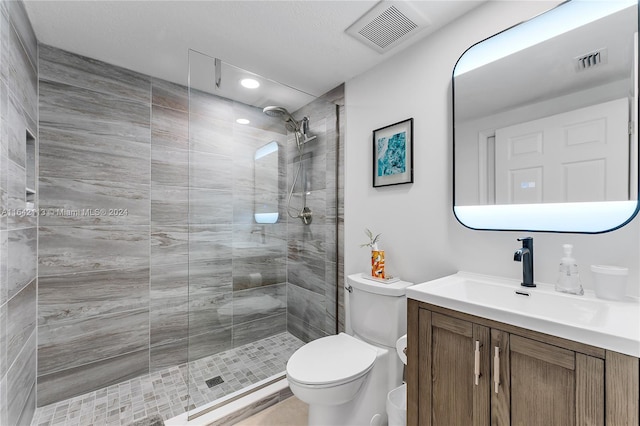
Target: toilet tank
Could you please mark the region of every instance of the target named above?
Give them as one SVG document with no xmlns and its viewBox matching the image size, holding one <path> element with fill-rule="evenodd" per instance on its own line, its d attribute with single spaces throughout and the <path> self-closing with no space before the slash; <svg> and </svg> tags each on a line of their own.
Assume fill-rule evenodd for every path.
<svg viewBox="0 0 640 426">
<path fill-rule="evenodd" d="M 365 278 L 360 273 L 347 276 L 347 287 L 351 288 L 348 305 L 350 322 L 354 335 L 358 336 L 369 342 L 389 347 L 395 347 L 397 339 L 406 333 L 407 308 L 406 297 L 406 288 L 414 284 L 403 281 L 398 281 L 388 284 Z"/>
</svg>

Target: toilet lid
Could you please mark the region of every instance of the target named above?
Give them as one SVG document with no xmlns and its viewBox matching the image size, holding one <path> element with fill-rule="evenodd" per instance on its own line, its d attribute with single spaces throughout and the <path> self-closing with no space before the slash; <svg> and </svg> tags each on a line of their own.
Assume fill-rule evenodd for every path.
<svg viewBox="0 0 640 426">
<path fill-rule="evenodd" d="M 376 359 L 377 351 L 374 347 L 347 334 L 341 333 L 337 335 L 324 337 L 308 343 L 296 351 L 290 358 L 287 364 L 287 375 L 293 380 L 299 383 L 313 385 L 340 382 L 346 382 L 367 372 L 373 365 Z"/>
</svg>

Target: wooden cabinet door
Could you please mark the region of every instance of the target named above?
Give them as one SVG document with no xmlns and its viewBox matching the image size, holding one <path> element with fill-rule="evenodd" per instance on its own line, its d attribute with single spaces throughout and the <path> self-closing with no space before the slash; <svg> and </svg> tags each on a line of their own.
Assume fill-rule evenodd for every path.
<svg viewBox="0 0 640 426">
<path fill-rule="evenodd" d="M 638 358 L 606 351 L 550 336 L 478 318 L 477 324 L 469 315 L 446 312 L 439 313 L 422 307 L 420 302 L 410 300 L 408 330 L 409 335 L 407 376 L 408 394 L 407 425 L 412 426 L 487 426 L 534 425 L 555 426 L 605 426 L 639 425 L 640 362 Z M 476 343 L 478 347 L 478 375 L 476 380 Z"/>
<path fill-rule="evenodd" d="M 511 423 L 511 414 L 510 410 L 511 400 L 510 366 L 509 347 L 509 333 L 494 329 L 491 329 L 491 347 L 490 351 L 491 361 L 491 426 L 509 426 Z"/>
<path fill-rule="evenodd" d="M 489 328 L 458 319 L 421 309 L 420 314 L 420 349 L 421 359 L 419 369 L 419 426 L 455 425 L 470 425 L 481 426 L 488 425 L 490 416 L 489 381 L 490 369 L 488 355 L 490 339 Z"/>
<path fill-rule="evenodd" d="M 492 375 L 499 383 L 498 387 L 492 382 L 492 425 L 512 425 L 541 426 L 554 425 L 573 426 L 579 424 L 602 425 L 604 418 L 604 361 L 566 349 L 496 330 L 491 330 L 493 356 L 498 351 L 499 359 L 492 364 Z M 495 376 L 496 368 L 500 373 Z"/>
<path fill-rule="evenodd" d="M 571 426 L 575 425 L 575 352 L 528 339 L 515 335 L 511 335 L 509 340 L 510 350 L 509 354 L 511 395 L 511 425 L 541 426 L 556 425 Z"/>
</svg>

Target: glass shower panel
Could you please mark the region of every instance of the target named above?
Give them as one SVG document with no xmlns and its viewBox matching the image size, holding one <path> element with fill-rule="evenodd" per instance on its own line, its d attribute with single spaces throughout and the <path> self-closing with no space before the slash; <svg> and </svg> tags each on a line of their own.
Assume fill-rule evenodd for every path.
<svg viewBox="0 0 640 426">
<path fill-rule="evenodd" d="M 327 231 L 327 213 L 326 205 L 316 207 L 317 221 L 307 226 L 293 214 L 305 197 L 319 203 L 335 204 L 336 191 L 331 191 L 334 201 L 327 200 L 328 191 L 313 193 L 327 184 L 327 163 L 327 142 L 336 138 L 327 137 L 326 122 L 336 122 L 335 109 L 328 108 L 331 117 L 323 117 L 314 124 L 312 117 L 305 122 L 301 109 L 314 110 L 317 98 L 194 51 L 189 51 L 189 224 L 188 231 L 189 275 L 189 375 L 190 415 L 195 416 L 231 393 L 235 394 L 282 376 L 289 356 L 307 341 L 335 332 L 337 278 L 333 276 L 335 263 L 325 262 L 327 256 L 333 256 L 337 233 Z M 292 173 L 304 162 L 297 185 L 292 188 Z M 258 88 L 246 88 L 241 83 L 246 78 L 259 83 Z M 268 114 L 262 111 L 270 106 L 280 107 Z M 304 148 L 301 156 L 298 145 Z"/>
</svg>

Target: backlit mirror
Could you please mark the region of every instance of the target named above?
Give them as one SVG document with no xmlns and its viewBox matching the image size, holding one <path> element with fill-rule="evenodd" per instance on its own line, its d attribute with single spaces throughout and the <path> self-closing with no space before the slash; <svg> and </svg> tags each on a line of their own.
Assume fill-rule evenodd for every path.
<svg viewBox="0 0 640 426">
<path fill-rule="evenodd" d="M 254 156 L 254 218 L 257 223 L 277 223 L 279 216 L 278 202 L 279 198 L 279 152 L 278 142 L 272 141 L 257 149 Z"/>
<path fill-rule="evenodd" d="M 573 0 L 474 45 L 460 57 L 453 71 L 454 163 L 454 213 L 461 223 L 473 229 L 515 230 L 598 233 L 621 227 L 634 217 L 638 208 L 637 90 L 638 14 L 637 1 L 587 1 Z"/>
</svg>

